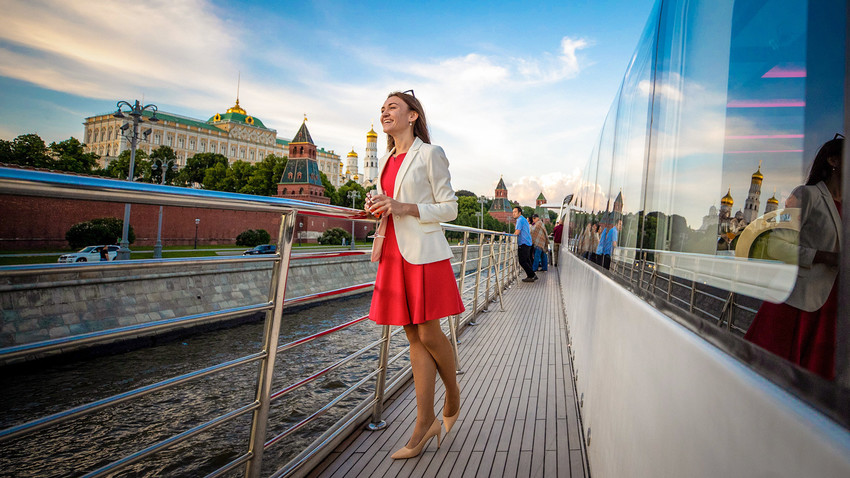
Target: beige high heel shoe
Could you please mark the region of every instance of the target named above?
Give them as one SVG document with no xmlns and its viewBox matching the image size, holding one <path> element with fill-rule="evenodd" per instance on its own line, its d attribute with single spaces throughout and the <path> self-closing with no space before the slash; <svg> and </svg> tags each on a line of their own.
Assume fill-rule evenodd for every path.
<svg viewBox="0 0 850 478">
<path fill-rule="evenodd" d="M 446 430 L 446 434 L 448 434 L 453 426 L 457 420 L 459 416 L 460 410 L 460 406 L 458 406 L 458 410 L 453 416 L 449 416 L 443 415 L 444 421 L 443 421 Z"/>
<path fill-rule="evenodd" d="M 434 422 L 418 444 L 414 448 L 403 447 L 391 455 L 391 459 L 406 459 L 418 456 L 432 437 L 437 436 L 437 448 L 439 448 L 441 439 L 442 425 L 440 421 L 435 418 Z"/>
</svg>

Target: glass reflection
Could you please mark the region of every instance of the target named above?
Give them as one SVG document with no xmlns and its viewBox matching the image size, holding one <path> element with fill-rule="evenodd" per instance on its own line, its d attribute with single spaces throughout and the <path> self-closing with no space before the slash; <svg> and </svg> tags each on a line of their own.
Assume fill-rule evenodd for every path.
<svg viewBox="0 0 850 478">
<path fill-rule="evenodd" d="M 795 189 L 786 202 L 786 211 L 799 213 L 799 237 L 790 229 L 775 229 L 762 241 L 765 258 L 795 262 L 799 264 L 797 279 L 794 288 L 786 301 L 779 304 L 765 301 L 759 309 L 744 338 L 831 381 L 835 376 L 836 325 L 838 294 L 837 280 L 839 259 L 839 239 L 841 232 L 841 180 L 844 137 L 837 137 L 823 145 L 816 157 L 805 184 Z"/>
<path fill-rule="evenodd" d="M 764 347 L 829 379 L 835 352 L 835 305 L 827 297 L 835 291 L 840 223 L 840 191 L 829 185 L 840 178 L 841 164 L 814 158 L 818 148 L 843 128 L 845 6 L 839 1 L 762 0 L 746 2 L 669 0 L 657 2 L 603 126 L 575 196 L 570 233 L 573 251 L 580 257 L 626 275 L 636 270 L 666 282 L 666 300 L 715 323 L 726 322 L 729 329 Z M 816 181 L 805 175 L 819 164 L 837 168 Z M 823 237 L 812 231 L 835 226 Z M 832 152 L 843 138 L 827 143 Z M 691 289 L 704 293 L 697 300 Z"/>
</svg>

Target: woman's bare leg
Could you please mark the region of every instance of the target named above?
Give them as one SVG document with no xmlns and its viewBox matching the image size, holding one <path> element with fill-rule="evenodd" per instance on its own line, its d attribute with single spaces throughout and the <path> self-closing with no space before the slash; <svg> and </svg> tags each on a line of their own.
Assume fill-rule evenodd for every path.
<svg viewBox="0 0 850 478">
<path fill-rule="evenodd" d="M 419 340 L 427 350 L 435 363 L 437 371 L 443 381 L 446 392 L 446 396 L 443 414 L 448 417 L 457 413 L 460 403 L 460 392 L 456 377 L 456 365 L 451 344 L 441 329 L 439 320 L 431 320 L 417 326 Z M 433 404 L 433 395 L 430 400 Z"/>
<path fill-rule="evenodd" d="M 431 354 L 419 338 L 418 329 L 423 325 L 408 325 L 404 327 L 410 346 L 410 359 L 413 373 L 417 408 L 417 417 L 412 436 L 407 444 L 407 448 L 412 448 L 419 443 L 435 420 L 434 405 L 435 386 L 437 367 Z"/>
</svg>

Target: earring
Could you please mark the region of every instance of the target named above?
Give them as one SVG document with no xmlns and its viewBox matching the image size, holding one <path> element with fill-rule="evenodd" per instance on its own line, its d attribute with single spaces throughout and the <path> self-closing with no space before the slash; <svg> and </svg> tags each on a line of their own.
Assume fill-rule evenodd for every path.
<svg viewBox="0 0 850 478">
<path fill-rule="evenodd" d="M 413 126 L 413 122 L 409 122 L 409 126 Z"/>
</svg>

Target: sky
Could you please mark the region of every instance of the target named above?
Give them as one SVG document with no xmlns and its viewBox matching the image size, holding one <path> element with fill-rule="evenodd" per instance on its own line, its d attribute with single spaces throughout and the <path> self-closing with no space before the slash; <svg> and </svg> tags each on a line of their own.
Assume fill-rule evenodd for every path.
<svg viewBox="0 0 850 478">
<path fill-rule="evenodd" d="M 538 2 L 488 1 L 450 1 L 406 2 L 155 0 L 138 1 L 0 0 L 5 25 L 0 31 L 0 138 L 10 140 L 21 134 L 38 133 L 47 143 L 83 136 L 83 118 L 113 111 L 118 100 L 143 100 L 165 111 L 204 120 L 232 106 L 238 93 L 241 107 L 288 140 L 295 134 L 304 117 L 316 145 L 344 157 L 353 148 L 363 159 L 367 131 L 375 124 L 381 152 L 386 141 L 378 120 L 380 107 L 388 92 L 413 89 L 425 108 L 433 143 L 443 146 L 449 159 L 453 187 L 492 197 L 500 177 L 504 178 L 511 199 L 530 206 L 542 191 L 550 203 L 558 203 L 575 188 L 648 16 L 654 0 L 575 0 Z"/>
</svg>

